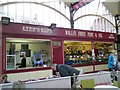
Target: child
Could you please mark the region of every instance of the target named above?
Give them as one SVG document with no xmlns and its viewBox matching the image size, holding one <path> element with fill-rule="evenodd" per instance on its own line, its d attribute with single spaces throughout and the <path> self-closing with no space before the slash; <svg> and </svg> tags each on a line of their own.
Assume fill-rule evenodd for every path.
<svg viewBox="0 0 120 90">
<path fill-rule="evenodd" d="M 1 78 L 1 83 L 11 83 L 7 80 L 8 76 L 5 74 L 3 74 Z"/>
</svg>

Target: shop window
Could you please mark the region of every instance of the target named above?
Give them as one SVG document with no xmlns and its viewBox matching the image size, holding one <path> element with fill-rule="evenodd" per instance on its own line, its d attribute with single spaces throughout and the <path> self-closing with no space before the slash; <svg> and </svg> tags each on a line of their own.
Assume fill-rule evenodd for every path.
<svg viewBox="0 0 120 90">
<path fill-rule="evenodd" d="M 107 62 L 109 54 L 110 54 L 111 50 L 115 49 L 114 48 L 114 43 L 112 42 L 94 42 L 95 56 L 97 62 Z"/>
<path fill-rule="evenodd" d="M 92 55 L 91 46 L 91 42 L 81 41 L 83 42 L 79 41 L 65 41 L 64 44 L 64 52 L 65 56 L 64 54 L 65 58 L 65 64 L 71 65 L 74 64 L 87 64 L 92 62 Z"/>
<path fill-rule="evenodd" d="M 6 63 L 7 61 L 6 66 L 6 70 L 19 69 L 23 69 L 32 68 L 41 67 L 39 68 L 49 66 L 51 62 L 51 51 L 50 46 L 51 48 L 50 40 L 38 39 L 34 40 L 36 39 L 32 40 L 34 39 L 16 38 L 6 38 Z M 35 66 L 34 64 L 34 60 L 39 61 L 42 60 L 43 63 L 40 66 L 38 65 Z M 23 66 L 25 67 L 21 66 L 23 63 L 22 64 L 23 60 L 23 58 L 25 58 L 24 60 L 26 60 L 24 64 L 25 64 L 27 64 Z M 40 56 L 40 60 L 38 60 L 38 58 L 36 57 L 36 59 L 34 59 L 34 56 L 39 56 Z M 13 64 L 15 65 L 10 65 Z M 15 67 L 10 67 L 13 66 Z"/>
</svg>

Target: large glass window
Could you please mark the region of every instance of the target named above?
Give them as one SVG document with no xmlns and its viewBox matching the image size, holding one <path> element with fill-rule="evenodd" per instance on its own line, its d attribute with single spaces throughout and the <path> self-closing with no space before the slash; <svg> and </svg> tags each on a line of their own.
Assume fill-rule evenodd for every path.
<svg viewBox="0 0 120 90">
<path fill-rule="evenodd" d="M 42 39 L 34 39 L 18 38 L 7 38 L 6 41 L 6 63 L 7 61 L 6 66 L 7 68 L 5 69 L 10 70 L 27 68 L 40 67 L 45 67 L 49 65 L 51 61 L 51 54 L 50 56 L 51 52 L 50 45 L 50 40 Z M 15 66 L 12 66 L 13 65 Z"/>
<path fill-rule="evenodd" d="M 114 43 L 112 42 L 94 42 L 94 49 L 96 60 L 99 62 L 106 62 L 108 60 L 108 56 L 110 53 L 114 48 Z"/>
<path fill-rule="evenodd" d="M 92 45 L 91 47 L 91 42 L 81 41 L 65 41 L 64 44 L 64 50 L 65 56 L 64 54 L 65 58 L 65 64 L 69 64 L 69 65 L 73 64 L 77 64 L 90 63 L 92 59 L 92 50 L 91 52 L 92 48 L 91 50 Z"/>
<path fill-rule="evenodd" d="M 96 42 L 95 40 L 94 45 L 91 43 L 93 42 L 88 41 L 90 42 L 84 41 L 65 41 L 64 44 L 64 52 L 65 64 L 71 65 L 74 64 L 88 64 L 93 63 L 93 60 L 97 62 L 107 62 L 108 60 L 108 56 L 110 53 L 115 47 L 113 42 Z M 92 48 L 93 47 L 93 50 Z"/>
</svg>

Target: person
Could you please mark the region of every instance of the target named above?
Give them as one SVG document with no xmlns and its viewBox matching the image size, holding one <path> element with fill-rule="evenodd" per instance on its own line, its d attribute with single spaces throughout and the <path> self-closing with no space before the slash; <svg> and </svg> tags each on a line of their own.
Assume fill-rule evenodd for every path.
<svg viewBox="0 0 120 90">
<path fill-rule="evenodd" d="M 59 72 L 59 73 L 61 77 L 72 76 L 73 76 L 74 72 L 76 74 L 74 75 L 79 75 L 80 71 L 68 65 L 64 64 L 53 64 L 51 67 L 54 71 Z M 71 77 L 71 85 L 72 87 L 74 82 L 73 77 Z M 76 76 L 76 78 L 77 78 L 77 77 Z"/>
<path fill-rule="evenodd" d="M 112 50 L 108 58 L 108 65 L 109 71 L 113 71 L 111 70 L 115 69 L 116 65 L 117 67 L 118 59 L 117 61 L 118 57 L 117 59 L 117 54 L 116 50 Z"/>
<path fill-rule="evenodd" d="M 1 85 L 3 83 L 10 83 L 8 80 L 8 76 L 5 74 L 4 73 L 1 77 L 1 83 L 0 81 Z"/>
<path fill-rule="evenodd" d="M 42 57 L 42 54 L 34 54 L 33 57 L 33 66 L 35 67 L 39 66 L 43 66 L 44 64 Z"/>
<path fill-rule="evenodd" d="M 26 67 L 26 56 L 27 55 L 23 54 L 23 58 L 21 60 L 21 67 L 20 65 L 21 68 Z"/>
<path fill-rule="evenodd" d="M 15 54 L 15 47 L 11 42 L 10 45 L 9 55 L 11 55 Z"/>
</svg>

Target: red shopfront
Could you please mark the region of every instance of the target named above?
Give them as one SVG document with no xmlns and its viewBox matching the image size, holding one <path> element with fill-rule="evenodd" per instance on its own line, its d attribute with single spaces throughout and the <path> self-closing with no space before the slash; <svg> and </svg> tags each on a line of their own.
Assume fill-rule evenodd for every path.
<svg viewBox="0 0 120 90">
<path fill-rule="evenodd" d="M 103 44 L 107 46 L 105 47 L 113 45 L 116 40 L 116 37 L 114 33 L 99 32 L 93 31 L 82 30 L 63 28 L 56 28 L 52 30 L 52 29 L 46 26 L 34 25 L 25 24 L 15 23 L 11 23 L 7 25 L 2 25 L 1 32 L 2 30 L 2 36 L 1 52 L 0 50 L 1 57 L 0 66 L 2 66 L 0 72 L 1 70 L 1 74 L 4 73 L 9 74 L 16 73 L 37 71 L 44 70 L 51 70 L 51 68 L 49 66 L 50 63 L 55 63 L 64 64 L 65 62 L 65 55 L 67 55 L 69 54 L 66 54 L 66 50 L 72 46 L 73 50 L 74 53 L 69 53 L 70 56 L 69 59 L 73 58 L 72 59 L 74 63 L 70 65 L 72 65 L 77 67 L 82 66 L 84 67 L 85 65 L 87 66 L 91 65 L 94 69 L 95 71 L 95 65 L 94 67 L 91 63 L 89 64 L 84 64 L 78 63 L 80 64 L 75 63 L 73 59 L 80 58 L 82 57 L 82 55 L 80 56 L 77 52 L 81 50 L 81 51 L 85 52 L 85 50 L 89 50 L 92 52 L 90 57 L 95 60 L 94 55 L 95 57 L 94 53 L 96 52 L 94 47 L 97 45 L 96 47 L 99 49 L 99 45 L 101 48 Z M 33 58 L 33 54 L 36 54 L 34 53 L 40 54 L 42 55 L 42 59 L 44 60 L 45 67 L 33 67 L 33 61 L 32 63 Z M 22 68 L 19 68 L 19 66 L 21 62 L 21 55 L 22 53 L 26 53 L 26 67 Z M 11 47 L 13 50 L 13 52 L 10 52 Z M 101 44 L 97 42 L 105 42 Z M 107 43 L 107 44 L 105 43 L 106 41 Z M 12 58 L 11 60 L 9 59 Z M 75 45 L 74 43 L 75 41 Z"/>
</svg>

